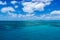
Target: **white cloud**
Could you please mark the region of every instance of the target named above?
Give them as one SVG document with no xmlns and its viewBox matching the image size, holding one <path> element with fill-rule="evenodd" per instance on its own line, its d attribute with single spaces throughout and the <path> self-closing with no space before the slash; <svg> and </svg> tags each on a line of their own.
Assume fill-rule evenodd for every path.
<svg viewBox="0 0 60 40">
<path fill-rule="evenodd" d="M 0 1 L 0 5 L 6 5 L 7 4 L 6 0 L 5 2 Z"/>
<path fill-rule="evenodd" d="M 17 14 L 14 14 L 14 13 L 9 16 L 13 17 L 17 17 Z"/>
<path fill-rule="evenodd" d="M 20 19 L 23 15 L 22 14 L 18 14 L 18 16 Z"/>
<path fill-rule="evenodd" d="M 60 20 L 60 10 L 55 10 L 47 14 L 39 15 L 41 16 L 36 16 L 35 14 L 31 14 L 21 15 L 20 19 L 22 17 L 23 20 Z"/>
<path fill-rule="evenodd" d="M 1 8 L 1 11 L 2 13 L 13 12 L 15 11 L 15 9 L 11 7 L 5 7 Z"/>
<path fill-rule="evenodd" d="M 15 5 L 15 8 L 18 8 L 18 5 Z"/>
<path fill-rule="evenodd" d="M 11 1 L 11 4 L 15 4 L 18 3 L 18 2 L 14 0 L 15 1 Z"/>
<path fill-rule="evenodd" d="M 34 10 L 29 7 L 24 7 L 23 10 L 25 12 L 32 13 L 33 11 Z"/>
<path fill-rule="evenodd" d="M 54 10 L 56 11 L 52 11 L 52 12 L 48 14 L 44 14 L 39 16 L 37 16 L 34 14 L 24 14 L 26 15 L 14 13 L 8 12 L 9 16 L 9 18 L 14 18 L 12 19 L 16 18 L 20 20 L 60 20 L 60 13 L 59 15 L 60 11 L 60 10 Z"/>
<path fill-rule="evenodd" d="M 46 5 L 42 3 L 38 3 L 40 4 L 35 5 L 35 9 L 41 11 L 43 11 L 45 6 Z"/>
<path fill-rule="evenodd" d="M 33 12 L 36 10 L 40 11 L 44 11 L 44 8 L 48 5 L 50 5 L 52 0 L 33 0 L 30 2 L 22 2 L 22 5 L 25 7 L 22 8 L 24 12 L 32 13 Z"/>
<path fill-rule="evenodd" d="M 25 2 L 21 4 L 25 7 L 22 8 L 24 12 L 32 13 L 34 10 L 34 8 L 33 7 L 37 4 L 35 3 L 29 2 Z"/>
<path fill-rule="evenodd" d="M 55 10 L 47 14 L 42 14 L 44 15 L 36 16 L 33 12 L 32 14 L 30 13 L 24 15 L 22 14 L 14 13 L 15 11 L 16 10 L 12 7 L 3 7 L 1 10 L 2 13 L 7 13 L 10 17 L 19 19 L 26 20 L 60 20 L 60 10 Z M 33 7 L 34 3 L 33 5 L 30 7 Z M 24 5 L 25 5 L 25 4 L 24 3 Z M 30 5 L 29 4 L 29 6 L 30 6 Z"/>
<path fill-rule="evenodd" d="M 34 14 L 30 14 L 22 15 L 20 14 L 19 18 L 22 18 L 24 20 L 60 20 L 60 10 L 55 10 L 47 14 L 42 14 L 44 15 L 37 16 Z"/>
<path fill-rule="evenodd" d="M 17 17 L 17 14 L 12 12 L 15 12 L 15 9 L 12 7 L 3 7 L 2 9 L 1 7 L 1 12 L 4 13 L 5 13 L 10 16 L 13 17 Z"/>
<path fill-rule="evenodd" d="M 54 11 L 53 11 L 49 14 L 41 15 L 41 17 L 39 17 L 43 20 L 60 20 L 60 10 L 56 10 Z"/>
<path fill-rule="evenodd" d="M 35 20 L 36 19 L 34 14 L 28 14 L 22 15 L 24 14 L 19 14 L 17 15 L 19 19 L 26 20 Z"/>
<path fill-rule="evenodd" d="M 56 10 L 52 12 L 50 13 L 52 14 L 60 14 L 60 10 Z"/>
</svg>

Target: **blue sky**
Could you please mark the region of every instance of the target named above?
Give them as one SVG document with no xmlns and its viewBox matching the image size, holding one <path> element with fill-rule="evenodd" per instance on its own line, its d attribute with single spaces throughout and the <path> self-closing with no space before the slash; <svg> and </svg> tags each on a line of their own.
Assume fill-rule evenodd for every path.
<svg viewBox="0 0 60 40">
<path fill-rule="evenodd" d="M 20 20 L 18 21 L 23 20 L 60 20 L 60 0 L 11 0 L 13 1 L 9 0 L 0 0 L 0 20 L 9 20 L 7 21 L 12 20 Z"/>
</svg>

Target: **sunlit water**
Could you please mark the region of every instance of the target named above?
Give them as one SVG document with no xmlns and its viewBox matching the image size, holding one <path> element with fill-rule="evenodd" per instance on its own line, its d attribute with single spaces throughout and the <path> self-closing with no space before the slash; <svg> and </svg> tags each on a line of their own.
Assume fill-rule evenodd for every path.
<svg viewBox="0 0 60 40">
<path fill-rule="evenodd" d="M 60 40 L 60 24 L 59 23 L 53 23 L 53 24 L 49 23 L 46 24 L 44 23 L 44 24 L 40 23 L 37 22 L 38 24 L 37 25 L 36 24 L 34 25 L 32 23 L 31 24 L 29 23 L 29 24 L 28 23 L 25 23 L 25 25 L 24 26 L 21 26 L 22 25 L 22 23 L 19 24 L 20 26 L 19 27 L 16 27 L 16 26 L 19 26 L 16 23 L 15 24 L 13 23 L 14 25 L 12 27 L 10 27 L 11 24 L 10 25 L 6 24 L 7 22 L 5 23 L 3 22 L 3 24 L 4 26 L 0 27 L 0 40 Z M 0 26 L 2 25 L 1 23 L 2 23 L 2 22 L 0 22 Z M 55 25 L 55 24 L 59 24 L 59 25 Z M 8 22 L 9 24 L 10 22 Z M 27 26 L 26 24 L 28 24 Z M 13 27 L 15 25 L 15 27 Z M 23 23 L 24 24 L 24 23 Z M 38 25 L 39 24 L 39 25 Z M 4 27 L 5 26 L 5 27 Z"/>
</svg>

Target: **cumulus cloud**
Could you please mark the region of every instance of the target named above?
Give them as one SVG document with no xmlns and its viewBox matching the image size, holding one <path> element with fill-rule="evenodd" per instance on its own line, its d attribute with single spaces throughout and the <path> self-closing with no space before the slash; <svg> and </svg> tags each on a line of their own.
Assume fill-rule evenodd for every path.
<svg viewBox="0 0 60 40">
<path fill-rule="evenodd" d="M 4 13 L 11 12 L 15 11 L 15 9 L 11 7 L 3 7 L 2 9 L 1 7 L 1 12 Z"/>
<path fill-rule="evenodd" d="M 19 2 L 16 1 L 15 0 L 11 1 L 11 4 L 15 4 Z"/>
<path fill-rule="evenodd" d="M 16 16 L 18 15 L 12 12 L 15 12 L 15 9 L 12 7 L 3 7 L 2 9 L 1 7 L 1 12 L 4 13 L 5 13 L 10 16 L 14 17 L 18 17 Z"/>
<path fill-rule="evenodd" d="M 6 0 L 5 2 L 0 1 L 0 5 L 6 5 L 7 4 Z"/>
<path fill-rule="evenodd" d="M 23 14 L 18 14 L 18 17 L 21 18 L 21 17 L 26 19 L 30 18 L 29 19 L 33 17 L 35 15 L 33 14 L 29 14 L 21 15 Z"/>
<path fill-rule="evenodd" d="M 33 12 L 36 10 L 40 11 L 44 11 L 44 8 L 48 5 L 50 5 L 52 0 L 33 0 L 30 2 L 25 2 L 27 1 L 23 2 L 22 1 L 22 5 L 25 7 L 22 8 L 24 12 L 32 13 Z"/>
<path fill-rule="evenodd" d="M 23 16 L 20 16 L 24 18 L 23 21 L 24 19 L 27 20 L 60 20 L 60 10 L 55 10 L 47 14 L 42 14 L 44 15 L 37 16 L 33 14 L 31 15 L 32 14 L 27 14 Z"/>
<path fill-rule="evenodd" d="M 17 16 L 18 15 L 13 13 L 9 15 L 12 17 L 15 17 L 16 19 Z"/>
<path fill-rule="evenodd" d="M 60 10 L 56 10 L 52 12 L 50 13 L 52 14 L 60 14 Z"/>
<path fill-rule="evenodd" d="M 24 20 L 60 20 L 60 10 L 55 10 L 51 12 L 52 13 L 45 14 L 38 16 L 37 16 L 34 14 L 28 14 L 22 15 L 24 14 L 18 14 L 17 17 Z M 16 15 L 15 14 L 15 16 L 16 16 Z"/>
<path fill-rule="evenodd" d="M 53 11 L 49 14 L 41 15 L 41 17 L 39 17 L 43 20 L 60 20 L 60 10 L 55 10 Z"/>
<path fill-rule="evenodd" d="M 15 5 L 15 8 L 18 8 L 18 5 Z"/>
<path fill-rule="evenodd" d="M 36 14 L 24 14 L 26 15 L 21 14 L 13 13 L 15 10 L 11 7 L 5 7 L 1 9 L 1 12 L 6 13 L 8 13 L 9 17 L 14 18 L 16 18 L 20 20 L 60 20 L 60 10 L 55 10 L 50 13 L 41 15 L 39 16 L 34 15 Z M 11 9 L 8 9 L 9 8 Z M 13 12 L 10 12 L 11 11 Z"/>
</svg>

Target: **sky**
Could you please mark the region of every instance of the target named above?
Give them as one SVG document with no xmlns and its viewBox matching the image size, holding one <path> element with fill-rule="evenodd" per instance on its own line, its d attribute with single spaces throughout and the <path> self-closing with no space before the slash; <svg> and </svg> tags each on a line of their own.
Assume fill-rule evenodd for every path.
<svg viewBox="0 0 60 40">
<path fill-rule="evenodd" d="M 5 20 L 3 21 L 8 20 L 6 21 L 13 20 L 11 21 L 17 20 L 15 21 L 19 20 L 17 21 L 26 20 L 60 20 L 60 0 L 0 0 L 0 20 Z"/>
</svg>

